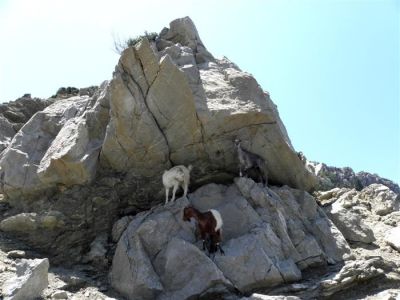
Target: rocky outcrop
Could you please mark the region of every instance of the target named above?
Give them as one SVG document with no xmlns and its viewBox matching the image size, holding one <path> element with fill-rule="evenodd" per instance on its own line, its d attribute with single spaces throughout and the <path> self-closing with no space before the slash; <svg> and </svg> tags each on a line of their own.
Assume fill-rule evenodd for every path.
<svg viewBox="0 0 400 300">
<path fill-rule="evenodd" d="M 356 193 L 353 189 L 352 191 L 346 192 L 340 196 L 338 200 L 334 202 L 331 206 L 326 207 L 325 210 L 330 218 L 335 224 L 343 234 L 346 239 L 352 241 L 357 241 L 366 243 L 370 243 L 375 240 L 373 232 L 371 228 L 364 223 L 363 216 L 355 212 L 348 210 L 349 206 L 348 201 L 350 197 L 352 199 Z"/>
<path fill-rule="evenodd" d="M 311 189 L 315 182 L 311 174 L 306 171 L 294 152 L 275 107 L 268 95 L 264 93 L 252 76 L 242 71 L 227 59 L 219 60 L 213 58 L 205 49 L 191 20 L 186 18 L 176 20 L 170 24 L 172 28 L 163 30 L 158 41 L 154 44 L 145 39 L 123 52 L 111 84 L 111 116 L 101 154 L 101 163 L 106 167 L 120 171 L 132 171 L 137 174 L 150 177 L 159 176 L 160 171 L 173 165 L 192 163 L 195 167 L 195 181 L 210 180 L 213 174 L 219 175 L 226 174 L 232 179 L 237 170 L 236 156 L 233 145 L 234 138 L 238 137 L 242 139 L 246 148 L 264 158 L 268 165 L 271 181 L 278 183 L 285 183 L 297 188 Z"/>
<path fill-rule="evenodd" d="M 3 191 L 10 199 L 15 205 L 24 206 L 24 198 L 35 196 L 59 185 L 70 186 L 74 184 L 83 184 L 88 183 L 95 177 L 98 156 L 104 136 L 105 128 L 108 118 L 108 108 L 107 83 L 105 83 L 102 90 L 92 98 L 86 96 L 70 98 L 58 101 L 34 115 L 14 137 L 10 145 L 2 154 L 0 162 L 2 169 L 2 185 Z M 13 202 L 15 198 L 20 202 Z"/>
<path fill-rule="evenodd" d="M 311 191 L 316 183 L 316 177 L 307 171 L 294 150 L 274 104 L 251 75 L 242 71 L 234 64 L 225 58 L 221 60 L 215 59 L 206 49 L 202 43 L 192 21 L 188 17 L 171 22 L 169 29 L 164 29 L 155 42 L 144 39 L 123 52 L 111 81 L 103 83 L 94 94 L 71 96 L 70 92 L 76 94 L 78 89 L 65 89 L 52 105 L 34 115 L 17 133 L 10 144 L 0 156 L 0 175 L 1 187 L 16 216 L 21 212 L 42 216 L 43 212 L 57 211 L 61 213 L 64 226 L 46 228 L 46 235 L 41 234 L 42 227 L 41 223 L 27 233 L 16 230 L 8 230 L 30 244 L 62 257 L 62 249 L 68 249 L 73 256 L 82 257 L 84 253 L 76 254 L 89 246 L 101 230 L 110 230 L 118 214 L 137 213 L 163 201 L 163 188 L 160 180 L 162 171 L 173 165 L 191 163 L 194 167 L 191 179 L 192 186 L 197 187 L 210 182 L 230 183 L 238 172 L 237 154 L 234 149 L 233 140 L 240 137 L 244 148 L 257 154 L 265 160 L 269 174 L 270 184 L 286 184 L 292 187 Z M 104 217 L 100 213 L 106 206 Z"/>
<path fill-rule="evenodd" d="M 5 195 L 0 194 L 0 285 L 16 273 L 16 257 L 30 257 L 32 250 L 19 246 L 5 250 L 9 234 L 45 253 L 53 263 L 80 264 L 78 273 L 53 270 L 52 287 L 45 290 L 44 298 L 102 299 L 116 293 L 107 283 L 106 275 L 112 259 L 111 285 L 129 299 L 159 299 L 216 298 L 237 299 L 255 290 L 260 293 L 242 299 L 301 299 L 330 298 L 353 299 L 353 291 L 373 291 L 399 287 L 400 275 L 398 227 L 400 223 L 398 185 L 368 173 L 355 173 L 349 168 L 334 168 L 308 162 L 295 152 L 275 105 L 250 74 L 244 72 L 226 58 L 216 59 L 205 48 L 193 23 L 188 17 L 174 21 L 153 40 L 143 39 L 123 52 L 111 80 L 98 87 L 60 89 L 49 107 L 37 108 L 36 114 L 0 113 L 0 133 L 4 133 L 3 151 L 0 155 L 0 186 Z M 206 256 L 196 238 L 194 224 L 182 221 L 181 209 L 190 203 L 202 211 L 214 208 L 220 211 L 224 220 L 222 245 L 226 255 Z M 176 164 L 193 164 L 190 196 L 164 206 L 159 205 L 164 199 L 161 177 L 162 170 Z M 237 178 L 238 163 L 233 144 L 234 138 L 240 138 L 244 148 L 262 157 L 268 168 L 270 184 L 264 187 L 248 178 Z M 309 193 L 318 182 L 320 189 L 332 189 L 315 193 L 320 207 Z M 398 295 L 398 289 L 389 289 L 388 296 Z M 26 94 L 27 106 L 35 102 Z"/>
<path fill-rule="evenodd" d="M 138 181 L 146 182 L 148 194 L 154 194 L 155 189 L 161 190 L 159 179 L 161 171 L 173 165 L 190 163 L 194 164 L 193 182 L 199 184 L 213 180 L 230 181 L 237 172 L 237 157 L 233 145 L 234 138 L 239 137 L 246 149 L 259 155 L 265 160 L 269 174 L 270 183 L 287 184 L 293 187 L 311 191 L 317 180 L 303 165 L 292 147 L 275 105 L 250 74 L 243 72 L 226 58 L 221 60 L 215 59 L 205 48 L 192 21 L 188 18 L 172 21 L 169 29 L 164 29 L 156 42 L 143 39 L 134 46 L 125 50 L 122 54 L 111 81 L 102 85 L 93 96 L 69 96 L 79 93 L 78 89 L 61 89 L 62 97 L 53 104 L 37 114 L 20 130 L 2 156 L 0 162 L 3 175 L 3 191 L 11 199 L 20 202 L 61 186 L 91 184 L 100 165 L 101 173 L 131 174 Z M 154 201 L 150 195 L 143 203 Z"/>
<path fill-rule="evenodd" d="M 338 187 L 349 188 L 353 188 L 357 190 L 361 190 L 366 187 L 372 184 L 380 184 L 384 185 L 388 187 L 397 194 L 400 194 L 400 187 L 394 182 L 388 179 L 380 177 L 376 174 L 372 174 L 367 172 L 361 172 L 355 173 L 352 169 L 348 167 L 340 168 L 328 166 L 326 164 L 310 161 L 304 161 L 305 164 L 308 170 L 317 176 L 319 180 L 319 183 L 317 189 L 320 190 L 329 190 Z"/>
<path fill-rule="evenodd" d="M 378 184 L 373 184 L 360 191 L 352 190 L 344 188 L 342 189 L 337 188 L 330 191 L 317 193 L 318 198 L 330 218 L 341 231 L 347 240 L 368 243 L 374 242 L 384 248 L 385 248 L 389 232 L 395 231 L 395 227 L 400 225 L 400 216 L 399 212 L 400 202 L 400 197 L 386 186 Z"/>
<path fill-rule="evenodd" d="M 16 268 L 16 277 L 9 278 L 3 285 L 2 289 L 2 293 L 4 297 L 4 300 L 22 300 L 35 299 L 41 296 L 43 290 L 47 287 L 48 283 L 48 277 L 49 259 L 36 259 L 32 260 L 22 259 L 17 263 Z"/>
<path fill-rule="evenodd" d="M 292 282 L 301 279 L 301 271 L 308 267 L 340 262 L 351 252 L 343 237 L 318 206 L 313 198 L 305 192 L 286 187 L 276 188 L 263 188 L 250 179 L 237 178 L 234 185 L 227 186 L 212 184 L 204 186 L 188 196 L 189 200 L 182 198 L 166 206 L 159 206 L 135 216 L 120 239 L 113 260 L 111 275 L 111 281 L 114 288 L 129 299 L 185 299 L 202 295 L 219 293 L 224 294 L 236 288 L 242 292 L 248 292 L 257 288 L 274 286 L 286 282 Z M 196 242 L 194 226 L 182 220 L 182 209 L 190 204 L 202 211 L 213 208 L 220 212 L 224 222 L 222 246 L 225 252 L 224 256 L 217 254 L 213 260 L 209 259 L 201 249 L 200 242 Z"/>
</svg>

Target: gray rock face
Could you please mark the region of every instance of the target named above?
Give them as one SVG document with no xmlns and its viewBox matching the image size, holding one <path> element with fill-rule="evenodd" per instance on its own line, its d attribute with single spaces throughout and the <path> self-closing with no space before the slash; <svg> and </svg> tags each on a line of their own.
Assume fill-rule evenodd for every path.
<svg viewBox="0 0 400 300">
<path fill-rule="evenodd" d="M 2 185 L 3 191 L 9 198 L 26 197 L 37 194 L 61 184 L 62 185 L 84 184 L 90 182 L 95 175 L 98 155 L 101 147 L 105 131 L 105 126 L 108 119 L 107 98 L 107 89 L 105 83 L 102 91 L 92 98 L 86 96 L 80 97 L 74 97 L 58 101 L 34 115 L 14 137 L 10 145 L 2 153 L 0 162 L 3 180 Z"/>
<path fill-rule="evenodd" d="M 2 288 L 3 294 L 5 300 L 24 300 L 35 299 L 41 296 L 43 290 L 47 287 L 48 283 L 48 274 L 49 262 L 47 258 L 45 259 L 33 259 L 35 260 L 22 259 L 16 266 L 17 270 L 15 278 L 11 278 L 4 283 Z"/>
<path fill-rule="evenodd" d="M 126 216 L 116 221 L 113 226 L 111 235 L 113 242 L 118 242 L 121 236 L 133 218 L 132 216 Z"/>
<path fill-rule="evenodd" d="M 10 143 L 12 138 L 21 128 L 35 113 L 44 109 L 53 102 L 50 100 L 44 100 L 37 98 L 31 98 L 31 94 L 27 94 L 22 97 L 14 101 L 9 102 L 0 104 L 0 152 L 4 150 Z"/>
<path fill-rule="evenodd" d="M 371 228 L 367 225 L 365 223 L 360 215 L 347 209 L 346 206 L 347 205 L 346 201 L 349 197 L 349 194 L 354 195 L 355 190 L 352 190 L 346 193 L 345 193 L 335 202 L 328 208 L 326 208 L 327 213 L 329 217 L 343 234 L 346 239 L 352 241 L 358 241 L 366 243 L 370 243 L 375 240 L 373 232 Z"/>
<path fill-rule="evenodd" d="M 243 72 L 228 59 L 217 60 L 206 50 L 192 21 L 188 17 L 171 22 L 169 29 L 164 29 L 156 42 L 143 39 L 133 47 L 126 49 L 122 54 L 111 81 L 104 84 L 91 96 L 94 91 L 71 97 L 79 93 L 78 89 L 61 89 L 65 95 L 44 110 L 39 112 L 24 125 L 1 155 L 0 160 L 3 192 L 13 201 L 12 205 L 22 207 L 32 198 L 45 194 L 53 193 L 57 188 L 91 184 L 99 168 L 102 173 L 112 174 L 116 172 L 135 177 L 135 182 L 145 181 L 147 188 L 135 190 L 145 204 L 141 209 L 148 208 L 152 197 L 142 198 L 139 194 L 154 194 L 155 189 L 161 192 L 159 181 L 160 173 L 172 165 L 193 163 L 195 169 L 192 180 L 200 184 L 214 179 L 228 181 L 238 172 L 237 155 L 234 150 L 233 139 L 240 138 L 243 142 L 243 147 L 257 154 L 267 162 L 270 181 L 310 191 L 316 183 L 316 177 L 307 171 L 292 147 L 275 105 L 250 74 Z M 4 131 L 10 130 L 8 124 L 3 122 Z"/>
<path fill-rule="evenodd" d="M 311 266 L 342 261 L 345 254 L 351 252 L 343 237 L 318 206 L 309 194 L 286 187 L 270 189 L 263 188 L 250 179 L 236 178 L 235 184 L 228 186 L 213 184 L 204 186 L 188 196 L 189 200 L 181 198 L 173 203 L 163 206 L 159 206 L 135 216 L 119 240 L 111 271 L 111 283 L 114 288 L 129 299 L 183 299 L 216 293 L 227 293 L 234 287 L 243 292 L 248 292 L 256 288 L 269 287 L 285 282 L 291 282 L 301 279 L 301 270 Z M 190 203 L 201 211 L 215 209 L 220 212 L 224 222 L 222 246 L 225 252 L 225 257 L 218 254 L 211 261 L 201 249 L 201 242 L 196 240 L 194 224 L 182 221 L 182 209 Z M 336 240 L 331 232 L 337 231 Z"/>
<path fill-rule="evenodd" d="M 316 182 L 311 173 L 307 172 L 291 146 L 289 139 L 277 112 L 276 107 L 251 75 L 241 71 L 238 67 L 226 59 L 220 60 L 214 59 L 205 49 L 192 22 L 188 17 L 171 22 L 170 29 L 163 30 L 157 43 L 150 42 L 145 39 L 123 52 L 111 84 L 111 116 L 101 153 L 101 162 L 104 167 L 124 172 L 132 170 L 137 174 L 150 177 L 159 176 L 161 171 L 173 165 L 192 163 L 195 167 L 194 180 L 201 182 L 213 175 L 229 174 L 230 179 L 237 171 L 237 157 L 232 142 L 237 136 L 242 140 L 245 148 L 261 156 L 268 164 L 271 181 L 277 182 L 308 190 L 312 188 Z"/>
<path fill-rule="evenodd" d="M 399 210 L 400 200 L 399 196 L 386 186 L 378 184 L 372 184 L 361 191 L 352 190 L 344 188 L 342 189 L 334 189 L 330 191 L 317 193 L 318 200 L 324 205 L 324 209 L 335 224 L 341 231 L 347 240 L 368 243 L 374 242 L 382 246 L 386 245 L 386 234 L 396 226 L 400 225 L 400 217 Z"/>
</svg>

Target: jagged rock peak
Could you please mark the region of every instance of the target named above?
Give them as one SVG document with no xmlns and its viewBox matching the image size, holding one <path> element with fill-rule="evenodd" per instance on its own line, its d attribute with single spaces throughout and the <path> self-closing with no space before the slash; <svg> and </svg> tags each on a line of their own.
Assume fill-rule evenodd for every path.
<svg viewBox="0 0 400 300">
<path fill-rule="evenodd" d="M 215 60 L 211 53 L 208 52 L 205 47 L 201 40 L 195 25 L 192 20 L 188 16 L 183 18 L 177 19 L 170 23 L 170 28 L 165 28 L 160 32 L 159 39 L 157 42 L 157 46 L 159 50 L 163 50 L 168 46 L 179 43 L 180 45 L 188 47 L 192 49 L 196 59 L 196 63 L 201 63 Z"/>
</svg>

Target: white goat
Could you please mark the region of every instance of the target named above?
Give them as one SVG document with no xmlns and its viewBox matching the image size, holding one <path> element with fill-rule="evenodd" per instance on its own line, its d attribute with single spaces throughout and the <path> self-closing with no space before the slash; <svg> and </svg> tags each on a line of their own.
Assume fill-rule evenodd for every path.
<svg viewBox="0 0 400 300">
<path fill-rule="evenodd" d="M 163 184 L 165 188 L 166 192 L 166 204 L 168 203 L 169 189 L 173 187 L 173 192 L 172 201 L 174 201 L 176 192 L 179 186 L 183 187 L 184 193 L 183 197 L 186 197 L 190 180 L 190 171 L 192 170 L 192 166 L 190 164 L 187 168 L 183 165 L 178 165 L 168 170 L 164 171 L 162 178 Z"/>
</svg>

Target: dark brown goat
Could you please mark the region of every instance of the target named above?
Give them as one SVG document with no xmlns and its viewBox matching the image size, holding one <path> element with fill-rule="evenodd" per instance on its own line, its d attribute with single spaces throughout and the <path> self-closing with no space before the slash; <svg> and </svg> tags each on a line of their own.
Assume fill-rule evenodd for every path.
<svg viewBox="0 0 400 300">
<path fill-rule="evenodd" d="M 197 222 L 197 227 L 201 237 L 203 244 L 203 250 L 207 249 L 206 248 L 206 239 L 209 238 L 210 240 L 210 247 L 208 247 L 209 252 L 212 253 L 216 252 L 219 248 L 220 253 L 224 255 L 224 252 L 220 245 L 221 239 L 221 234 L 223 222 L 220 213 L 216 210 L 212 209 L 208 211 L 203 213 L 191 206 L 184 207 L 183 216 L 183 221 L 190 221 L 191 218 L 194 218 Z"/>
</svg>

